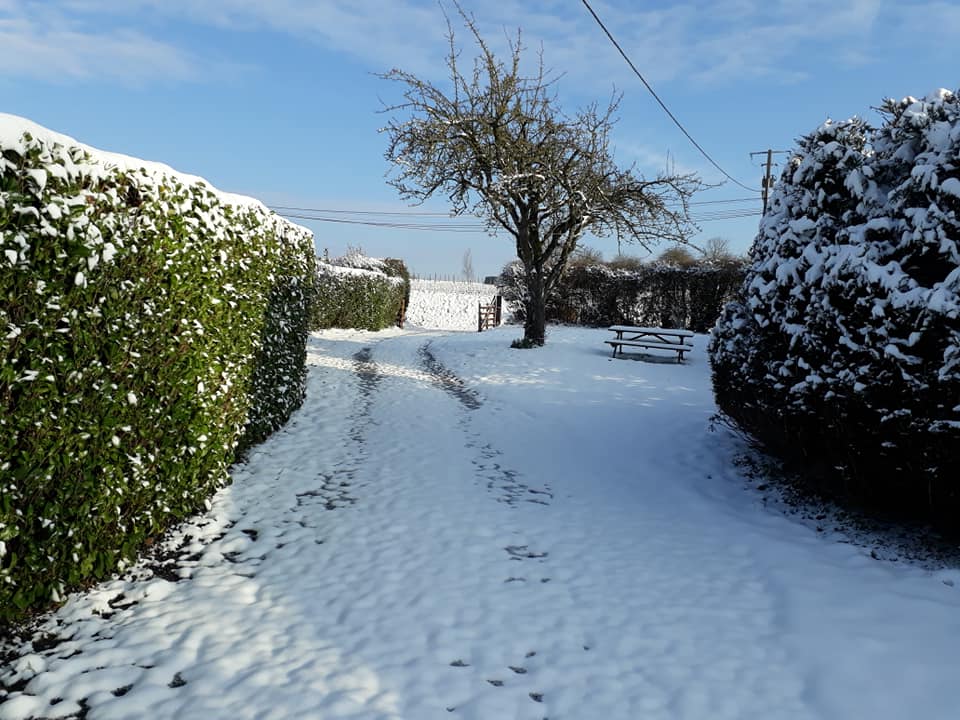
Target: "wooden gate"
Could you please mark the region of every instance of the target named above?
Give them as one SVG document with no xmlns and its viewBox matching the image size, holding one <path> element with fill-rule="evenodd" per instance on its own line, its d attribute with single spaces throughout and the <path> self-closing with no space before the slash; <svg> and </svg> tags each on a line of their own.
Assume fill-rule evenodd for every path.
<svg viewBox="0 0 960 720">
<path fill-rule="evenodd" d="M 497 295 L 494 299 L 492 303 L 488 305 L 478 304 L 478 332 L 482 332 L 483 330 L 498 327 L 501 321 L 502 303 L 502 296 Z"/>
</svg>

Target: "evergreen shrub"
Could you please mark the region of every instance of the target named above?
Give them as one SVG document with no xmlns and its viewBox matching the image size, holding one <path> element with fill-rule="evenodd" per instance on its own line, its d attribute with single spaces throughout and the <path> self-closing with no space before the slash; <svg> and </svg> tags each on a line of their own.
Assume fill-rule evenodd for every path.
<svg viewBox="0 0 960 720">
<path fill-rule="evenodd" d="M 311 233 L 277 217 L 258 204 L 227 201 L 204 184 L 150 169 L 115 163 L 44 130 L 13 134 L 8 117 L 0 119 L 0 179 L 0 543 L 0 623 L 61 599 L 68 590 L 105 577 L 129 563 L 147 539 L 203 507 L 212 493 L 229 481 L 228 468 L 240 451 L 278 427 L 301 402 L 305 391 L 305 347 L 314 257 Z"/>
<path fill-rule="evenodd" d="M 883 124 L 876 129 L 860 119 L 827 123 L 802 139 L 774 191 L 754 245 L 742 300 L 726 307 L 710 345 L 717 402 L 724 413 L 774 452 L 795 463 L 817 488 L 859 502 L 905 511 L 955 531 L 960 530 L 960 151 L 960 98 L 943 90 L 922 100 L 887 101 L 882 108 Z"/>
</svg>

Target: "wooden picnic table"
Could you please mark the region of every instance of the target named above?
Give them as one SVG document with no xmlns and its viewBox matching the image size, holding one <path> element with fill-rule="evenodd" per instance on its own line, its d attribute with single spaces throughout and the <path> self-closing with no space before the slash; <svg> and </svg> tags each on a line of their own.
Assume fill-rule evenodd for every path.
<svg viewBox="0 0 960 720">
<path fill-rule="evenodd" d="M 618 350 L 623 356 L 623 347 L 627 346 L 677 351 L 678 356 L 678 362 L 682 361 L 684 353 L 693 349 L 692 339 L 694 335 L 692 331 L 681 329 L 642 327 L 619 325 L 613 325 L 608 329 L 616 334 L 615 339 L 604 341 L 613 347 L 613 357 L 616 357 Z"/>
</svg>

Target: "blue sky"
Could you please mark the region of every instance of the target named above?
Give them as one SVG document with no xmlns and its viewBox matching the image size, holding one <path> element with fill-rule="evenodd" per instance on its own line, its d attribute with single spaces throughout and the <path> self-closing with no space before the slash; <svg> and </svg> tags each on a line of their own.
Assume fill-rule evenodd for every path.
<svg viewBox="0 0 960 720">
<path fill-rule="evenodd" d="M 373 212 L 410 211 L 385 182 L 382 101 L 397 100 L 399 88 L 373 75 L 397 67 L 442 83 L 446 28 L 440 6 L 429 0 L 0 0 L 0 110 L 23 116 L 96 147 L 158 161 L 204 177 L 221 189 L 253 195 L 272 205 Z M 762 170 L 751 152 L 785 148 L 826 119 L 865 115 L 884 98 L 923 95 L 939 87 L 958 89 L 956 39 L 960 34 L 960 3 L 943 1 L 817 0 L 717 0 L 713 2 L 630 2 L 626 0 L 592 0 L 592 5 L 673 113 L 726 171 L 748 186 L 759 189 Z M 546 64 L 562 76 L 559 86 L 560 103 L 569 110 L 609 97 L 614 87 L 624 94 L 614 139 L 618 160 L 653 175 L 671 158 L 678 169 L 697 171 L 709 183 L 723 179 L 661 111 L 578 0 L 462 0 L 496 47 L 519 26 L 532 52 L 542 45 Z M 401 257 L 419 274 L 458 274 L 467 248 L 478 275 L 493 274 L 514 254 L 509 237 L 303 221 L 315 232 L 318 247 L 336 255 L 353 245 L 373 255 Z M 717 235 L 729 239 L 734 250 L 745 253 L 756 231 L 757 217 L 703 222 L 695 243 Z M 721 209 L 759 209 L 759 202 L 718 203 L 713 201 L 757 197 L 729 182 L 698 195 L 695 215 L 705 218 Z M 396 221 L 400 217 L 328 213 L 327 217 Z M 616 243 L 588 238 L 587 243 L 611 258 Z M 442 202 L 418 210 L 445 213 Z"/>
</svg>

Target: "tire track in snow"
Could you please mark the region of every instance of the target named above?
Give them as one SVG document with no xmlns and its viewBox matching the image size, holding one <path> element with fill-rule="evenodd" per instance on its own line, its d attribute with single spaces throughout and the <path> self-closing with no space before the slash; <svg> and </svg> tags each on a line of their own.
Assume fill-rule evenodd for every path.
<svg viewBox="0 0 960 720">
<path fill-rule="evenodd" d="M 480 395 L 438 360 L 432 352 L 429 341 L 419 348 L 418 352 L 423 370 L 432 378 L 435 384 L 459 402 L 467 412 L 461 416 L 458 425 L 467 437 L 465 447 L 476 452 L 471 462 L 475 466 L 478 479 L 499 501 L 515 508 L 522 503 L 532 503 L 547 506 L 554 496 L 549 484 L 533 487 L 522 479 L 522 474 L 503 465 L 499 460 L 504 454 L 471 428 L 470 413 L 484 406 Z"/>
<path fill-rule="evenodd" d="M 349 429 L 347 433 L 350 444 L 345 460 L 336 468 L 319 474 L 320 484 L 316 487 L 296 493 L 296 510 L 305 512 L 317 508 L 332 510 L 353 505 L 358 501 L 352 492 L 363 488 L 357 484 L 357 473 L 367 460 L 366 440 L 369 428 L 375 424 L 372 418 L 372 410 L 382 376 L 372 358 L 372 347 L 365 347 L 352 355 L 353 371 L 357 379 L 358 400 L 349 419 Z"/>
<path fill-rule="evenodd" d="M 423 368 L 439 387 L 456 399 L 468 410 L 476 410 L 482 407 L 483 403 L 478 393 L 474 390 L 466 386 L 463 380 L 447 368 L 435 357 L 430 348 L 432 341 L 428 341 L 419 348 L 418 352 Z"/>
</svg>

